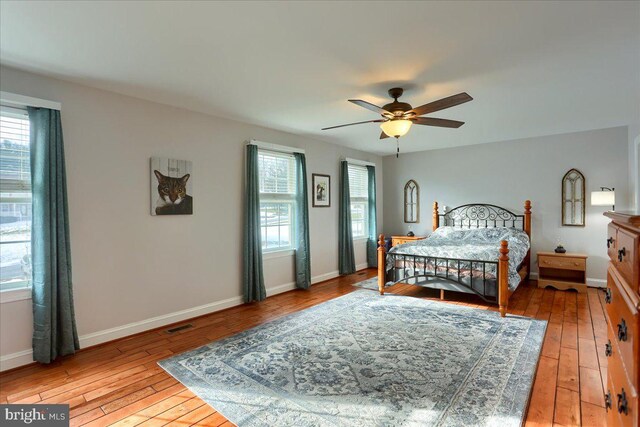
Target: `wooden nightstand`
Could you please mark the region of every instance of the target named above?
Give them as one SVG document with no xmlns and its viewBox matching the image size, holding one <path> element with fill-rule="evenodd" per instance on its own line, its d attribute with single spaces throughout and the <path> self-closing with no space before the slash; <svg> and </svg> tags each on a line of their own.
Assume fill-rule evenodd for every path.
<svg viewBox="0 0 640 427">
<path fill-rule="evenodd" d="M 537 255 L 539 272 L 538 283 L 538 288 L 544 288 L 549 285 L 554 287 L 559 290 L 575 289 L 580 293 L 586 293 L 586 271 L 587 255 L 571 253 L 560 254 L 553 252 L 538 252 Z"/>
<path fill-rule="evenodd" d="M 426 236 L 411 236 L 413 237 L 405 236 L 392 236 L 392 247 L 397 245 L 406 243 L 419 240 L 422 240 L 426 238 Z"/>
</svg>

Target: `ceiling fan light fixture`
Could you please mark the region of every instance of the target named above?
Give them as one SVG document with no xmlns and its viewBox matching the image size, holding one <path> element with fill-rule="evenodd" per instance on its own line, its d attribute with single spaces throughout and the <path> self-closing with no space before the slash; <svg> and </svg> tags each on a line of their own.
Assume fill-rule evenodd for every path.
<svg viewBox="0 0 640 427">
<path fill-rule="evenodd" d="M 413 123 L 411 120 L 399 119 L 395 120 L 390 120 L 382 123 L 380 126 L 383 132 L 390 137 L 401 137 L 407 134 Z"/>
</svg>

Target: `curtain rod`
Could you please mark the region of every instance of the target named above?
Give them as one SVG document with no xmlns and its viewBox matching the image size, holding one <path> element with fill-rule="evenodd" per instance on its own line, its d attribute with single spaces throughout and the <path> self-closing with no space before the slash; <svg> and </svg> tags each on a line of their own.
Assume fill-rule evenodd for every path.
<svg viewBox="0 0 640 427">
<path fill-rule="evenodd" d="M 345 157 L 343 160 L 355 165 L 366 166 L 376 166 L 376 164 L 371 162 Z"/>
<path fill-rule="evenodd" d="M 15 94 L 13 93 L 1 91 L 0 94 L 0 102 L 9 106 L 20 106 L 27 107 L 25 106 L 45 108 L 56 110 L 61 110 L 61 103 L 37 98 Z"/>
<path fill-rule="evenodd" d="M 260 141 L 253 139 L 251 139 L 248 144 L 258 146 L 259 148 L 286 153 L 305 153 L 305 150 L 300 148 L 287 146 Z"/>
</svg>

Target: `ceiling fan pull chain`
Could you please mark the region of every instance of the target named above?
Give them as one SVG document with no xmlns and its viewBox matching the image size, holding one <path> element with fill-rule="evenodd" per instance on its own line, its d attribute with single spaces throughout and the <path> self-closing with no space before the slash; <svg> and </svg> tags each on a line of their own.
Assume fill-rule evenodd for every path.
<svg viewBox="0 0 640 427">
<path fill-rule="evenodd" d="M 397 149 L 396 158 L 399 158 L 399 139 L 400 138 L 396 137 L 397 145 Z"/>
</svg>

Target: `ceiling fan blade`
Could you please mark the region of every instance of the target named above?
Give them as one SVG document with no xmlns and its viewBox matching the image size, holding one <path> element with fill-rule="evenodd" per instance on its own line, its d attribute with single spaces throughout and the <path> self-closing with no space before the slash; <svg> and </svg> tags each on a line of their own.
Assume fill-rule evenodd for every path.
<svg viewBox="0 0 640 427">
<path fill-rule="evenodd" d="M 421 106 L 415 108 L 404 114 L 413 113 L 417 116 L 419 116 L 441 110 L 462 104 L 471 101 L 473 98 L 465 92 L 458 94 L 441 99 Z"/>
<path fill-rule="evenodd" d="M 389 138 L 389 137 L 386 133 L 382 132 L 381 131 L 380 139 L 382 139 Z"/>
<path fill-rule="evenodd" d="M 349 99 L 349 102 L 351 102 L 357 105 L 367 109 L 378 113 L 384 115 L 393 115 L 393 114 L 385 110 L 380 107 L 370 103 L 366 101 L 355 99 Z"/>
<path fill-rule="evenodd" d="M 369 123 L 378 123 L 386 121 L 387 120 L 380 119 L 376 119 L 378 120 L 373 120 L 358 122 L 346 124 L 323 128 L 322 130 L 326 130 L 338 128 L 342 127 L 355 125 Z"/>
<path fill-rule="evenodd" d="M 464 122 L 452 120 L 435 118 L 427 117 L 418 117 L 410 120 L 415 124 L 431 126 L 451 128 L 458 128 L 464 124 Z"/>
</svg>

